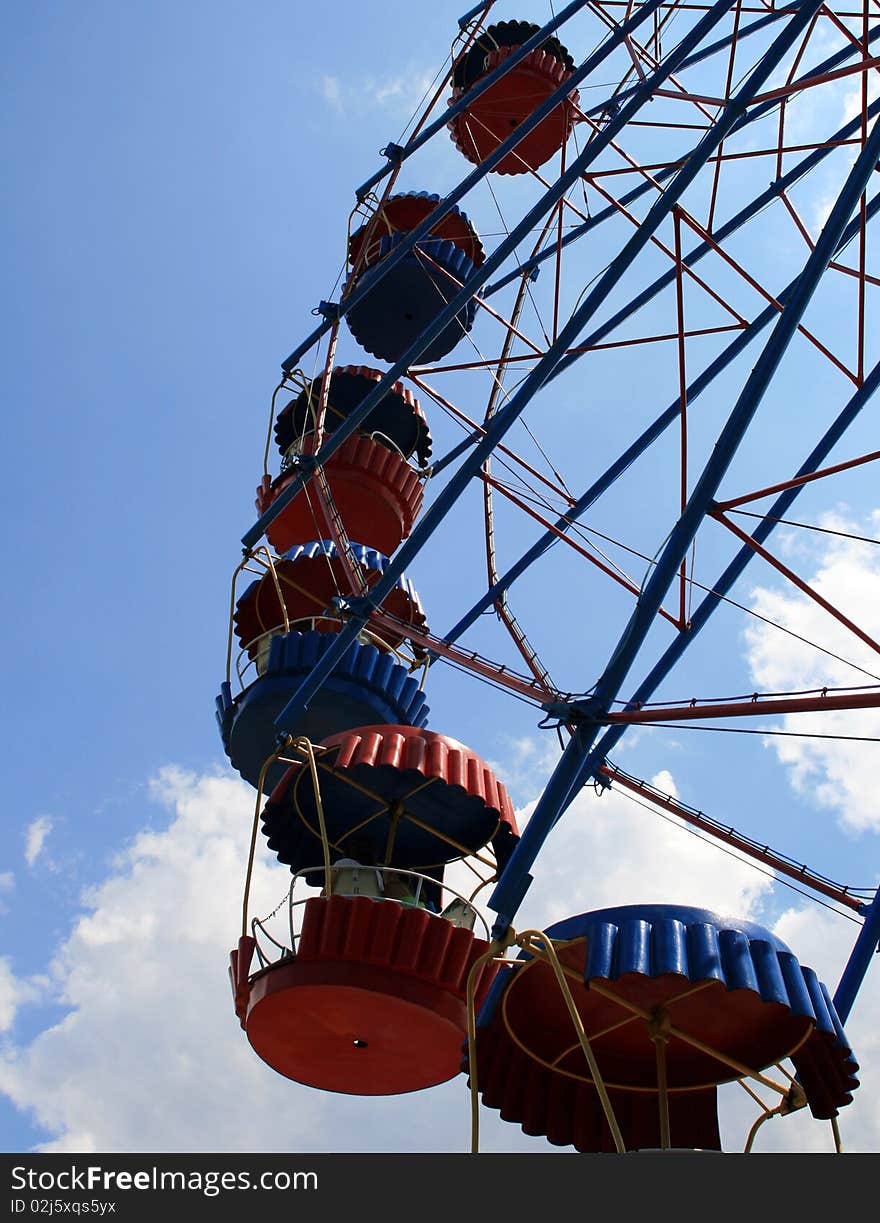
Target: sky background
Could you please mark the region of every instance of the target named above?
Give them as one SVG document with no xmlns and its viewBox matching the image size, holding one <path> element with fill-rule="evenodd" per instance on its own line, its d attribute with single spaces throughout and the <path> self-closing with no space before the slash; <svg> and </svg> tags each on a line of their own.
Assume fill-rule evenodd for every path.
<svg viewBox="0 0 880 1223">
<path fill-rule="evenodd" d="M 325 1095 L 278 1078 L 251 1052 L 232 1011 L 225 965 L 236 930 L 254 793 L 227 765 L 212 704 L 224 674 L 230 583 L 260 475 L 270 398 L 282 359 L 314 324 L 310 309 L 333 293 L 355 189 L 380 163 L 377 150 L 399 137 L 449 48 L 460 6 L 402 4 L 308 6 L 265 0 L 259 4 L 38 1 L 2 10 L 4 221 L 4 515 L 8 564 L 4 605 L 6 834 L 0 866 L 0 1140 L 4 1151 L 466 1151 L 470 1106 L 463 1076 L 418 1097 L 363 1099 Z M 628 735 L 615 757 L 621 766 L 842 882 L 870 888 L 880 876 L 875 743 L 645 730 Z M 621 795 L 583 792 L 547 844 L 516 925 L 543 924 L 602 905 L 660 901 L 692 903 L 769 924 L 833 988 L 857 931 L 851 923 Z M 668 698 L 869 682 L 862 673 L 800 643 L 795 632 L 871 672 L 874 656 L 768 569 L 753 568 L 734 594 L 766 620 L 723 611 Z M 627 349 L 593 355 L 537 399 L 528 423 L 576 492 L 666 402 L 677 371 L 667 345 L 635 363 Z M 601 669 L 632 601 L 558 548 L 512 604 L 563 690 L 586 691 Z M 427 681 L 432 728 L 459 738 L 496 766 L 525 822 L 559 751 L 535 710 L 448 668 L 435 667 Z M 807 344 L 793 349 L 755 441 L 734 470 L 741 491 L 791 474 L 777 454 L 815 431 L 849 391 Z M 434 629 L 445 632 L 480 592 L 481 507 L 475 491 L 463 498 L 411 572 Z M 816 588 L 880 635 L 880 565 L 875 544 L 793 530 L 780 533 L 780 552 Z M 590 521 L 653 556 L 674 503 L 676 448 L 664 441 Z M 880 1148 L 880 976 L 873 970 L 846 1028 L 862 1067 L 862 1086 L 840 1123 L 848 1150 Z M 869 470 L 804 497 L 800 519 L 875 539 L 880 506 Z M 488 250 L 527 204 L 529 185 L 505 179 L 464 202 Z M 772 218 L 738 248 L 776 289 L 805 253 L 790 230 Z M 449 190 L 468 168 L 442 132 L 401 182 L 403 189 Z M 810 323 L 837 352 L 851 341 L 853 296 L 833 282 L 811 308 Z M 830 1129 L 802 1114 L 763 1127 L 760 1149 L 831 1150 Z M 747 354 L 694 423 L 694 454 L 705 453 L 755 357 Z M 624 221 L 566 262 L 570 306 L 627 231 Z M 816 233 L 849 161 L 841 153 L 797 197 L 807 225 Z M 851 85 L 818 95 L 790 123 L 831 133 L 853 110 Z M 535 1151 L 549 1148 L 482 1110 L 483 1149 Z M 876 713 L 801 719 L 799 730 L 877 736 Z M 538 528 L 499 507 L 500 560 L 510 562 Z M 264 853 L 257 864 L 257 904 L 271 910 L 286 888 L 286 873 Z M 442 390 L 473 417 L 486 406 L 466 376 L 447 375 Z M 754 1114 L 736 1088 L 723 1110 L 724 1134 L 740 1139 Z M 871 412 L 832 460 L 877 448 Z M 480 622 L 466 642 L 511 661 L 493 624 Z M 718 326 L 724 307 L 689 288 L 689 305 L 704 327 Z M 425 400 L 439 457 L 461 434 Z M 717 264 L 714 281 L 745 312 L 757 307 Z M 708 534 L 698 557 L 710 578 L 727 545 Z M 725 180 L 725 210 L 768 174 Z M 638 333 L 669 331 L 666 298 L 650 309 Z M 340 361 L 362 363 L 363 353 L 343 330 Z M 489 321 L 479 322 L 475 342 L 496 352 Z M 510 443 L 538 462 L 524 431 Z M 538 4 L 503 15 L 546 17 Z M 642 276 L 666 267 L 649 254 Z"/>
</svg>

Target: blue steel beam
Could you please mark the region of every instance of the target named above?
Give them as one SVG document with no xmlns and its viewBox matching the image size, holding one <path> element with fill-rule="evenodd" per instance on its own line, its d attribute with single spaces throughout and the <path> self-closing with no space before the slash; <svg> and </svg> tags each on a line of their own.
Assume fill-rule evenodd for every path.
<svg viewBox="0 0 880 1223">
<path fill-rule="evenodd" d="M 342 429 L 336 430 L 334 434 L 335 440 L 331 446 L 328 442 L 320 457 L 321 461 L 326 461 L 339 445 L 343 443 L 357 425 L 368 413 L 399 374 L 405 372 L 412 360 L 407 353 L 404 358 L 384 377 L 382 382 L 375 387 L 370 397 L 361 404 L 355 419 L 349 418 Z M 300 490 L 313 468 L 304 464 L 302 477 L 292 482 L 281 495 L 243 538 L 242 542 L 246 551 L 255 544 L 266 528 Z M 669 281 L 668 277 L 648 289 L 617 314 L 614 319 L 596 334 L 606 334 L 611 328 L 612 322 L 615 326 L 623 319 L 643 306 L 650 295 L 660 291 Z M 287 360 L 284 366 L 292 366 L 299 358 L 332 325 L 329 321 L 320 326 Z M 829 70 L 853 54 L 853 48 L 845 48 L 810 71 L 807 75 L 816 75 Z M 772 109 L 779 104 L 771 100 L 742 116 L 739 122 L 734 126 L 735 130 Z M 384 275 L 415 239 L 418 230 L 413 232 L 407 240 L 392 252 L 393 258 L 384 262 L 382 273 Z M 650 189 L 651 185 L 646 183 L 624 196 L 621 202 L 625 204 L 632 201 Z M 463 445 L 433 466 L 437 473 L 467 447 Z M 610 207 L 597 214 L 593 220 L 598 224 L 610 215 L 616 215 L 617 210 Z M 508 283 L 512 277 L 507 277 L 484 290 L 484 296 Z M 488 276 L 487 266 L 485 264 L 480 273 L 469 284 L 477 283 L 478 287 Z M 586 227 L 579 227 L 564 240 L 565 245 L 574 236 L 582 236 Z M 668 171 L 658 175 L 658 179 L 663 179 L 675 172 L 677 167 L 670 167 Z M 687 56 L 680 67 L 692 63 L 701 56 Z M 702 256 L 709 247 L 703 246 L 699 255 L 689 255 L 687 262 Z M 741 213 L 736 222 L 737 226 L 744 223 L 749 218 Z M 869 34 L 869 39 L 873 39 L 880 32 L 880 27 Z M 426 344 L 434 333 L 426 332 L 424 337 Z M 347 307 L 360 298 L 355 296 L 349 299 Z M 793 179 L 786 175 L 783 180 L 787 186 Z M 790 11 L 786 9 L 773 14 L 774 19 L 781 13 Z M 823 156 L 829 150 L 825 149 L 820 151 Z M 531 265 L 530 261 L 522 267 L 527 268 Z M 733 230 L 725 229 L 725 236 Z M 586 223 L 587 228 L 592 225 L 593 221 Z M 511 276 L 514 278 L 520 273 L 514 272 Z M 594 335 L 589 341 L 596 343 Z M 556 370 L 552 377 L 562 371 Z M 424 224 L 431 224 L 430 218 Z M 766 24 L 762 18 L 760 25 Z M 493 262 L 493 270 L 497 263 Z M 443 203 L 437 209 L 443 208 Z"/>
<path fill-rule="evenodd" d="M 438 204 L 433 211 L 402 239 L 377 267 L 376 280 L 380 279 L 411 251 L 416 243 L 461 199 L 564 100 L 578 83 L 588 76 L 650 16 L 664 0 L 648 0 L 634 15 L 613 30 L 597 50 L 564 82 L 518 125 L 515 130 Z M 288 373 L 296 366 L 300 359 L 328 329 L 333 320 L 328 320 L 316 328 L 282 363 L 282 369 Z M 363 298 L 370 289 L 356 286 L 337 308 L 342 316 Z M 511 69 L 513 56 L 496 69 L 498 76 Z M 453 108 L 444 117 L 444 123 L 451 117 Z M 417 351 L 410 363 L 419 356 Z M 480 284 L 488 277 L 481 277 Z M 476 85 L 473 91 L 480 92 Z"/>
<path fill-rule="evenodd" d="M 673 401 L 590 486 L 556 522 L 553 530 L 548 530 L 499 577 L 442 639 L 452 645 L 489 608 L 493 605 L 528 568 L 558 542 L 559 532 L 566 534 L 598 498 L 602 496 L 645 450 L 665 432 L 680 416 L 680 396 Z M 779 313 L 775 306 L 769 305 L 686 387 L 686 399 L 690 405 L 744 350 Z M 858 232 L 861 220 L 857 217 L 848 224 L 834 254 L 839 254 Z M 866 209 L 866 223 L 870 222 L 880 210 L 880 194 L 871 200 Z M 798 281 L 794 280 L 774 298 L 782 305 L 786 304 Z M 459 454 L 480 437 L 476 434 L 467 436 L 450 454 Z M 880 109 L 879 100 L 871 108 L 872 112 Z M 448 455 L 439 461 L 440 466 L 446 465 Z"/>
<path fill-rule="evenodd" d="M 545 216 L 596 157 L 603 151 L 630 119 L 649 100 L 654 89 L 678 68 L 691 46 L 720 20 L 736 0 L 718 0 L 714 6 L 665 60 L 659 69 L 643 82 L 641 89 L 537 202 L 424 330 L 419 338 L 383 376 L 355 409 L 325 440 L 319 453 L 301 464 L 300 472 L 242 538 L 243 548 L 248 551 L 260 539 L 266 528 L 301 490 L 316 464 L 325 463 L 354 431 L 393 385 L 417 359 L 428 343 L 446 327 L 494 271 L 516 247 L 525 235 Z M 628 35 L 624 24 L 595 54 L 602 58 L 613 51 Z M 461 185 L 430 216 L 438 216 L 464 192 Z M 383 266 L 408 244 L 404 241 L 383 262 Z M 662 0 L 650 0 L 646 8 L 659 4 Z M 418 233 L 425 227 L 421 224 L 409 237 Z M 485 161 L 477 174 L 489 163 Z"/>
<path fill-rule="evenodd" d="M 859 155 L 808 259 L 789 302 L 780 316 L 744 386 L 685 507 L 641 593 L 639 602 L 624 630 L 603 673 L 594 688 L 591 703 L 594 715 L 582 723 L 570 740 L 550 781 L 487 904 L 499 915 L 493 931 L 496 935 L 505 933 L 530 883 L 529 871 L 548 834 L 587 777 L 593 775 L 607 751 L 608 733 L 599 746 L 594 746 L 604 715 L 616 697 L 646 638 L 659 609 L 741 443 L 835 249 L 880 157 L 880 122 L 876 123 Z"/>
<path fill-rule="evenodd" d="M 412 247 L 448 206 L 453 197 L 449 196 L 440 203 L 434 213 L 396 247 L 384 261 L 381 275 L 386 274 Z M 499 159 L 525 136 L 538 121 L 533 116 L 518 126 L 516 133 L 512 136 L 465 181 L 470 184 L 484 177 Z M 297 364 L 303 355 L 327 333 L 333 322 L 332 317 L 316 327 L 286 359 L 282 364 L 283 372 L 290 372 Z M 684 70 L 730 44 L 733 36 L 728 36 L 700 52 L 685 58 L 677 70 Z M 738 40 L 793 11 L 792 6 L 779 9 L 740 31 Z M 832 69 L 838 62 L 843 62 L 855 53 L 855 49 L 849 45 L 812 70 L 814 75 Z M 756 108 L 753 114 L 742 116 L 741 124 L 745 124 L 778 106 L 779 102 L 771 100 Z M 484 296 L 490 296 L 522 273 L 519 268 L 487 288 Z M 593 225 L 591 220 L 572 232 L 563 239 L 563 246 L 583 235 Z M 623 203 L 632 202 L 651 188 L 647 182 L 622 198 Z M 362 298 L 356 291 L 339 308 L 342 314 Z M 451 107 L 439 122 L 430 129 L 432 133 L 447 123 L 456 111 Z M 495 70 L 500 74 L 509 70 L 516 61 L 512 56 Z M 596 221 L 605 219 L 617 211 L 609 208 L 596 215 Z M 658 181 L 664 181 L 666 177 L 674 172 L 676 167 L 657 173 Z M 628 98 L 636 91 L 634 87 L 614 99 L 618 105 L 623 98 Z M 868 35 L 869 43 L 880 34 L 880 29 L 874 28 Z M 585 63 L 576 75 L 578 80 L 589 72 Z M 570 89 L 575 78 L 571 78 L 556 93 Z M 556 103 L 555 93 L 544 106 L 551 110 Z M 601 113 L 608 103 L 593 108 L 588 113 Z M 529 269 L 536 264 L 534 260 L 529 260 L 522 267 Z M 468 96 L 468 102 L 472 101 L 476 94 L 473 90 Z M 455 200 L 461 198 L 465 192 L 456 193 Z M 640 21 L 643 15 L 640 10 L 635 21 Z M 591 58 L 589 71 L 596 67 Z M 548 255 L 544 254 L 538 257 L 539 262 Z M 390 165 L 384 172 L 390 172 Z M 552 21 L 544 29 L 550 28 Z M 483 87 L 488 87 L 488 79 Z M 410 149 L 404 151 L 408 156 Z"/>
<path fill-rule="evenodd" d="M 300 719 L 310 699 L 329 675 L 367 619 L 371 609 L 380 605 L 402 572 L 423 547 L 482 464 L 510 428 L 568 348 L 677 203 L 719 144 L 726 138 L 733 123 L 800 34 L 823 0 L 808 0 L 774 42 L 706 136 L 665 193 L 657 200 L 640 226 L 604 272 L 504 408 L 498 411 L 487 426 L 483 440 L 476 446 L 393 557 L 386 572 L 366 598 L 348 602 L 351 618 L 334 642 L 279 715 L 274 724 L 282 734 Z M 696 41 L 725 13 L 729 0 L 720 0 L 663 63 L 667 75 L 677 69 L 672 61 L 688 54 L 690 41 Z M 656 75 L 644 82 L 650 93 L 656 86 Z M 593 145 L 600 145 L 609 128 L 595 139 Z M 629 107 L 624 107 L 620 115 L 627 114 Z"/>
<path fill-rule="evenodd" d="M 526 272 L 531 272 L 547 259 L 556 254 L 557 243 L 526 260 L 517 268 L 486 287 L 483 296 L 488 298 Z M 596 213 L 586 221 L 570 230 L 560 243 L 564 247 L 577 240 L 608 219 L 620 216 L 620 209 L 611 204 Z M 856 49 L 848 44 L 846 48 L 803 74 L 798 80 L 805 80 L 824 73 L 856 53 Z M 779 100 L 770 100 L 749 111 L 734 130 L 737 134 L 750 124 L 778 107 Z M 717 241 L 724 229 L 724 237 L 733 232 L 728 226 L 738 228 L 753 216 L 758 206 L 755 200 L 734 218 L 712 234 Z M 861 121 L 859 114 L 810 157 L 817 155 L 821 161 L 831 150 L 828 145 L 839 139 L 845 139 L 843 131 L 852 132 Z M 619 204 L 626 207 L 648 192 L 656 189 L 653 182 L 646 181 L 621 197 Z M 633 300 L 614 317 L 615 324 L 634 313 L 646 302 L 640 297 Z M 797 169 L 786 173 L 764 192 L 762 199 L 772 199 L 775 190 L 790 184 L 789 174 L 798 173 Z M 654 180 L 661 184 L 674 173 L 677 167 L 677 163 L 653 173 Z M 869 33 L 869 42 L 880 37 L 880 23 Z M 658 283 L 653 292 L 669 283 L 668 276 Z M 812 164 L 807 166 L 796 176 L 800 176 L 813 168 Z M 685 160 L 690 154 L 685 152 L 680 160 Z M 876 101 L 870 109 L 876 110 Z M 606 333 L 610 323 L 605 328 Z"/>
<path fill-rule="evenodd" d="M 500 64 L 484 77 L 472 84 L 465 95 L 456 102 L 449 105 L 441 116 L 429 124 L 403 148 L 392 146 L 393 156 L 388 158 L 388 163 L 377 171 L 356 190 L 356 199 L 361 202 L 373 187 L 383 180 L 391 171 L 393 167 L 413 154 L 457 116 L 461 113 L 498 80 L 536 49 L 563 24 L 587 5 L 588 0 L 575 0 L 515 50 Z M 565 93 L 570 92 L 574 78 L 569 78 L 564 84 Z M 474 12 L 485 6 L 481 5 Z"/>
<path fill-rule="evenodd" d="M 460 30 L 464 30 L 470 22 L 482 12 L 489 7 L 490 0 L 482 0 L 465 14 L 457 20 Z"/>
<path fill-rule="evenodd" d="M 693 613 L 687 629 L 673 640 L 630 699 L 626 707 L 632 708 L 647 701 L 670 672 L 732 588 L 756 554 L 750 546 L 744 545 L 735 555 Z M 880 362 L 878 362 L 855 392 L 796 473 L 796 479 L 818 470 L 861 411 L 880 388 Z M 750 537 L 760 545 L 768 538 L 781 518 L 785 517 L 804 486 L 798 485 L 782 491 Z M 611 751 L 623 732 L 622 726 L 608 728 L 598 747 L 604 755 Z M 871 210 L 875 215 L 880 209 L 880 195 L 871 200 Z M 859 223 L 857 217 L 851 226 L 855 230 Z"/>
<path fill-rule="evenodd" d="M 833 999 L 835 1007 L 842 1023 L 846 1022 L 859 989 L 870 966 L 872 956 L 877 953 L 880 940 L 880 888 L 867 911 L 864 922 L 843 972 Z"/>
<path fill-rule="evenodd" d="M 516 268 L 485 288 L 483 298 L 489 298 L 525 273 L 534 271 L 546 260 L 554 256 L 559 244 L 555 243 L 543 251 L 531 256 Z M 861 52 L 861 48 L 848 43 L 845 47 L 812 68 L 803 72 L 790 87 L 795 90 L 798 84 L 831 71 Z M 563 237 L 561 245 L 565 247 L 579 239 L 605 221 L 620 214 L 619 208 L 609 204 L 579 225 L 573 228 Z M 746 127 L 779 107 L 781 99 L 770 99 L 746 112 L 731 134 L 738 134 Z M 627 207 L 645 194 L 656 189 L 653 182 L 645 181 L 621 197 L 619 203 Z M 676 163 L 653 173 L 654 181 L 661 183 L 674 174 L 680 161 L 685 160 L 691 153 L 685 153 Z M 880 22 L 868 32 L 867 41 L 869 45 L 880 37 Z M 861 119 L 860 114 L 847 128 L 852 129 Z M 830 150 L 826 148 L 819 151 L 825 156 Z M 838 132 L 830 141 L 841 138 Z M 630 302 L 630 312 L 637 308 Z M 777 10 L 773 19 L 783 10 Z M 763 18 L 759 24 L 767 24 Z M 778 181 L 783 183 L 787 175 Z"/>
<path fill-rule="evenodd" d="M 502 75 L 542 42 L 546 34 L 557 29 L 578 10 L 586 6 L 583 0 L 580 4 L 572 5 L 547 24 L 501 65 L 472 86 L 465 96 L 456 103 L 449 105 L 443 115 L 429 125 L 402 149 L 392 145 L 395 155 L 356 190 L 356 197 L 359 201 L 391 172 L 392 168 L 410 156 L 447 125 L 449 121 L 464 110 Z M 736 36 L 737 43 L 795 12 L 798 4 L 791 4 L 774 10 L 740 29 Z M 680 66 L 681 72 L 728 48 L 735 39 L 733 32 L 689 56 Z M 637 87 L 633 86 L 594 105 L 585 114 L 600 115 L 608 110 L 610 106 L 618 106 L 632 96 Z M 475 7 L 474 14 L 484 6 Z"/>
</svg>

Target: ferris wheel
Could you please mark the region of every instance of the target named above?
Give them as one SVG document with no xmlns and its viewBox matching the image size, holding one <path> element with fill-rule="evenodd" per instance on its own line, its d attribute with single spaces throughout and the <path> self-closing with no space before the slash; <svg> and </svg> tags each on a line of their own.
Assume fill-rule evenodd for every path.
<svg viewBox="0 0 880 1223">
<path fill-rule="evenodd" d="M 574 2 L 542 21 L 487 1 L 461 17 L 444 66 L 404 138 L 383 148 L 384 165 L 356 189 L 337 296 L 316 305 L 317 324 L 282 363 L 244 557 L 234 576 L 226 677 L 216 703 L 226 754 L 257 794 L 240 941 L 230 960 L 236 1012 L 254 1050 L 281 1075 L 328 1091 L 378 1095 L 418 1090 L 461 1075 L 478 1101 L 528 1132 L 580 1150 L 719 1149 L 717 1088 L 738 1080 L 758 1102 L 746 1148 L 766 1119 L 805 1108 L 832 1126 L 858 1086 L 858 1066 L 843 1029 L 880 937 L 877 889 L 856 889 L 654 787 L 614 762 L 615 749 L 631 727 L 707 725 L 880 707 L 880 683 L 863 660 L 880 649 L 863 625 L 808 583 L 772 538 L 800 497 L 838 496 L 879 457 L 863 422 L 880 377 L 877 250 L 880 16 L 875 3 Z M 763 925 L 670 900 L 576 913 L 542 930 L 517 930 L 518 914 L 554 829 L 586 785 L 632 794 L 849 913 L 860 930 L 832 988 Z M 718 613 L 743 612 L 734 587 L 756 557 L 859 643 L 849 684 L 754 694 L 711 634 Z M 559 761 L 522 831 L 503 780 L 449 725 L 432 728 L 432 670 L 448 666 L 526 704 L 560 739 Z M 408 572 L 429 559 L 444 531 L 454 534 L 449 585 L 461 594 L 455 623 L 438 631 Z M 273 922 L 250 914 L 248 887 L 260 831 L 293 880 Z M 458 185 L 442 190 L 431 175 L 449 141 L 462 166 Z"/>
</svg>

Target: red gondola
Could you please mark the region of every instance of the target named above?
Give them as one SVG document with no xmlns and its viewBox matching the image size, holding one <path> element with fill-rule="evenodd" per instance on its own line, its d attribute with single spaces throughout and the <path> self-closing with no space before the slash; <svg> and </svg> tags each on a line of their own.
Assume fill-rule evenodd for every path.
<svg viewBox="0 0 880 1223">
<path fill-rule="evenodd" d="M 335 545 L 329 540 L 318 540 L 293 548 L 260 578 L 252 583 L 237 602 L 233 620 L 235 635 L 250 657 L 257 659 L 268 651 L 269 637 L 296 628 L 305 631 L 312 628 L 322 632 L 337 632 L 342 622 L 335 618 L 333 603 L 340 590 L 345 589 L 344 569 Z M 407 626 L 424 632 L 427 628 L 425 615 L 413 584 L 402 576 L 382 603 L 382 609 L 400 621 L 400 628 L 378 627 L 370 633 L 374 641 L 391 649 L 399 647 L 406 638 Z M 379 581 L 388 564 L 387 557 L 374 549 L 355 544 L 351 551 L 359 564 L 368 590 Z"/>
<path fill-rule="evenodd" d="M 473 854 L 491 841 L 496 848 L 496 855 L 503 858 L 517 830 L 514 809 L 505 787 L 478 755 L 455 739 L 419 727 L 378 725 L 357 728 L 325 739 L 320 745 L 318 768 L 326 834 L 333 851 L 367 862 L 423 870 Z M 321 837 L 318 797 L 308 767 L 294 764 L 273 791 L 263 813 L 263 826 L 269 846 L 295 872 L 317 858 Z"/>
<path fill-rule="evenodd" d="M 515 129 L 572 75 L 574 64 L 567 50 L 554 38 L 549 38 L 543 45 L 528 54 L 450 121 L 449 127 L 456 146 L 469 161 L 478 165 L 513 133 Z M 538 32 L 539 27 L 528 22 L 510 21 L 487 27 L 457 64 L 454 71 L 451 104 L 463 97 L 471 86 L 494 70 L 528 39 Z M 577 89 L 572 92 L 531 130 L 493 169 L 499 174 L 518 174 L 536 170 L 565 145 L 576 119 L 578 98 Z"/>
<path fill-rule="evenodd" d="M 305 885 L 322 886 L 322 893 L 304 901 L 298 933 L 291 886 L 290 947 L 251 974 L 259 931 L 242 938 L 230 961 L 236 1012 L 256 1052 L 281 1074 L 312 1086 L 353 1094 L 394 1094 L 433 1086 L 458 1074 L 461 1043 L 467 1028 L 467 985 L 472 968 L 477 999 L 482 1002 L 495 971 L 488 943 L 473 933 L 478 914 L 463 896 L 443 905 L 442 871 L 421 872 L 516 835 L 513 810 L 505 790 L 482 760 L 458 742 L 414 727 L 365 727 L 325 742 L 313 753 L 318 787 L 309 763 L 293 766 L 271 796 L 262 817 L 269 845 Z M 313 866 L 324 849 L 325 869 Z"/>
<path fill-rule="evenodd" d="M 335 506 L 350 539 L 366 543 L 387 555 L 392 554 L 411 530 L 422 504 L 423 488 L 419 475 L 399 454 L 377 441 L 360 433 L 353 433 L 325 464 L 324 470 Z M 284 508 L 267 528 L 266 534 L 276 552 L 285 553 L 297 546 L 329 534 L 330 527 L 321 511 L 313 485 L 307 484 Z M 295 469 L 283 471 L 273 480 L 266 475 L 257 488 L 256 505 L 260 514 L 264 513 L 297 475 Z"/>
<path fill-rule="evenodd" d="M 249 975 L 256 940 L 243 938 L 230 960 L 237 1014 L 253 1048 L 278 1073 L 314 1088 L 360 1095 L 387 1095 L 424 1089 L 452 1078 L 458 1073 L 461 1041 L 466 1029 L 466 989 L 470 970 L 488 948 L 487 942 L 445 917 L 380 897 L 332 895 L 307 899 L 294 953 Z M 481 1002 L 495 970 L 490 962 L 480 972 L 476 995 Z"/>
</svg>

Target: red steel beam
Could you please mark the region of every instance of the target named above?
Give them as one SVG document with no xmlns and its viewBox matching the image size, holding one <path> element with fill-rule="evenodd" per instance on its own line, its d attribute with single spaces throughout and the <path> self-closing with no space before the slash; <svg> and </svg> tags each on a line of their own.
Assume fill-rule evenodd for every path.
<svg viewBox="0 0 880 1223">
<path fill-rule="evenodd" d="M 846 907 L 858 912 L 863 909 L 864 902 L 852 894 L 843 886 L 824 879 L 805 866 L 797 866 L 766 846 L 760 847 L 732 828 L 724 828 L 714 820 L 677 802 L 673 797 L 662 795 L 652 787 L 621 773 L 612 767 L 602 766 L 599 771 L 604 777 L 728 845 L 771 868 L 776 872 L 800 883 Z"/>
<path fill-rule="evenodd" d="M 374 610 L 366 627 L 372 625 L 402 632 L 408 641 L 526 698 L 539 704 L 560 699 L 559 694 L 536 680 L 530 680 L 507 669 L 505 665 L 500 665 L 484 658 L 473 652 L 469 652 L 449 644 L 427 632 L 420 632 L 411 625 L 380 610 Z"/>
<path fill-rule="evenodd" d="M 567 350 L 563 355 L 598 351 L 666 341 L 676 340 L 680 337 L 678 332 L 672 332 L 606 342 L 585 346 L 576 346 Z M 484 360 L 454 364 L 432 366 L 428 371 L 433 374 L 457 372 L 488 368 L 497 364 L 498 358 L 488 358 Z M 685 339 L 744 329 L 749 325 L 744 319 L 736 323 L 706 328 L 688 330 L 685 334 Z M 508 359 L 508 363 L 531 361 L 536 359 L 534 353 L 512 354 Z M 420 374 L 420 370 L 414 366 L 406 376 L 415 382 Z M 850 269 L 841 269 L 849 271 L 851 275 L 859 275 Z"/>
<path fill-rule="evenodd" d="M 796 93 L 806 89 L 880 66 L 880 57 L 872 57 L 856 64 L 793 83 L 755 97 L 751 103 L 755 104 Z"/>
<path fill-rule="evenodd" d="M 803 712 L 821 712 L 870 708 L 880 708 L 880 688 L 847 693 L 802 697 L 760 698 L 757 694 L 751 700 L 701 704 L 697 699 L 686 705 L 667 706 L 655 705 L 610 713 L 602 721 L 609 724 L 641 724 L 661 722 L 740 717 L 758 717 Z"/>
<path fill-rule="evenodd" d="M 880 451 L 877 451 L 785 481 L 717 504 L 715 509 L 721 513 L 746 503 L 766 497 L 855 467 L 870 462 L 880 459 Z"/>
<path fill-rule="evenodd" d="M 429 385 L 415 371 L 410 370 L 406 376 L 421 390 L 432 398 L 441 406 L 470 429 L 484 436 L 486 431 L 485 424 L 478 424 Z M 512 450 L 500 442 L 496 447 L 496 451 L 515 462 L 531 475 L 545 485 L 570 506 L 574 505 L 574 499 L 568 491 L 563 489 L 545 476 Z M 478 363 L 481 367 L 500 362 L 500 356 L 497 361 Z M 514 356 L 507 357 L 507 363 L 520 359 Z M 526 359 L 533 359 L 528 353 Z"/>
<path fill-rule="evenodd" d="M 727 528 L 742 542 L 765 560 L 807 596 L 870 647 L 880 654 L 880 645 L 868 634 L 810 586 L 747 533 L 719 511 L 712 511 L 712 517 Z"/>
<path fill-rule="evenodd" d="M 640 594 L 639 588 L 625 577 L 617 573 L 613 569 L 528 505 L 503 485 L 484 472 L 480 472 L 479 477 L 487 484 L 494 488 L 513 504 L 539 523 L 614 581 L 638 598 Z M 681 629 L 682 625 L 677 618 L 661 607 L 657 614 L 668 620 L 676 629 Z"/>
</svg>

